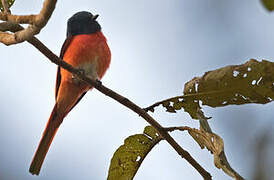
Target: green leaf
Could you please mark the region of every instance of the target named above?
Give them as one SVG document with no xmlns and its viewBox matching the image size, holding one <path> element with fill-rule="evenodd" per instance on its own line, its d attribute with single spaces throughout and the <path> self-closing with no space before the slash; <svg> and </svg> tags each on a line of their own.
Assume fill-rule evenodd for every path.
<svg viewBox="0 0 274 180">
<path fill-rule="evenodd" d="M 261 1 L 265 8 L 269 11 L 273 11 L 274 9 L 274 0 L 261 0 Z"/>
<path fill-rule="evenodd" d="M 238 105 L 251 103 L 264 104 L 274 101 L 274 63 L 265 60 L 259 61 L 252 59 L 241 65 L 234 65 L 228 66 L 207 72 L 201 77 L 196 77 L 185 84 L 183 96 L 174 97 L 157 103 L 145 109 L 148 111 L 162 104 L 166 108 L 168 112 L 175 112 L 180 109 L 178 103 L 179 103 L 186 112 L 188 112 L 193 119 L 199 119 L 197 112 L 201 109 L 200 104 L 212 107 L 220 107 L 230 105 Z"/>
<path fill-rule="evenodd" d="M 15 0 L 7 0 L 7 3 L 9 8 L 14 4 Z M 3 11 L 3 7 L 1 1 L 0 2 L 0 10 Z"/>
<path fill-rule="evenodd" d="M 162 103 L 163 107 L 169 107 L 170 105 L 170 101 L 166 101 Z"/>
<path fill-rule="evenodd" d="M 181 102 L 174 102 L 174 105 L 173 106 L 175 110 L 181 110 L 182 106 L 183 108 L 183 103 Z"/>
<path fill-rule="evenodd" d="M 212 71 L 207 72 L 201 77 L 197 77 L 185 84 L 184 93 L 190 97 L 197 100 L 201 100 L 203 105 L 207 105 L 213 107 L 218 107 L 236 104 L 237 105 L 250 103 L 254 103 L 263 104 L 268 103 L 272 101 L 274 97 L 274 63 L 264 60 L 262 62 L 252 59 L 251 60 L 241 65 L 228 66 Z M 193 89 L 192 93 L 189 93 L 190 89 Z"/>
<path fill-rule="evenodd" d="M 198 106 L 200 100 L 202 103 L 202 105 L 207 105 L 213 107 L 220 107 L 230 105 L 238 105 L 252 103 L 264 104 L 272 101 L 274 97 L 274 63 L 264 60 L 262 62 L 252 59 L 244 64 L 240 65 L 234 65 L 228 66 L 215 70 L 207 72 L 201 77 L 195 77 L 190 81 L 185 84 L 184 92 L 185 96 L 186 96 L 194 101 L 187 101 L 192 103 L 194 108 L 186 110 L 190 113 L 192 117 L 196 115 L 196 111 L 195 106 Z"/>
<path fill-rule="evenodd" d="M 161 138 L 153 127 L 149 126 L 146 126 L 143 134 L 138 134 L 130 136 L 124 141 L 124 145 L 120 146 L 113 155 L 109 169 L 108 176 L 107 180 L 132 180 L 134 177 L 138 169 L 146 156 L 158 142 L 160 142 Z"/>
</svg>

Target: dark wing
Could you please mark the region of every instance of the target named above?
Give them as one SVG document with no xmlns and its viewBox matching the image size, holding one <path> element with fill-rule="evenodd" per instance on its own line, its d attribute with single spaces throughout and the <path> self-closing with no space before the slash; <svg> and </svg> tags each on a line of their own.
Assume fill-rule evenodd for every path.
<svg viewBox="0 0 274 180">
<path fill-rule="evenodd" d="M 73 38 L 73 36 L 68 36 L 64 43 L 63 44 L 61 50 L 60 55 L 59 57 L 63 60 L 64 55 Z M 55 95 L 55 99 L 56 101 L 57 97 L 59 89 L 61 82 L 61 77 L 60 66 L 58 66 L 57 73 L 56 82 Z M 83 97 L 86 93 L 85 91 L 79 98 L 75 104 L 74 104 L 70 110 L 71 111 L 78 103 Z"/>
<path fill-rule="evenodd" d="M 63 44 L 61 49 L 60 56 L 59 56 L 62 60 L 63 58 L 65 53 L 73 38 L 73 36 L 71 36 L 67 37 L 67 38 Z M 58 66 L 57 73 L 56 81 L 55 94 L 55 100 L 56 100 L 58 93 L 59 87 L 61 83 L 61 79 L 60 66 Z"/>
<path fill-rule="evenodd" d="M 75 104 L 73 105 L 69 111 L 71 111 L 79 102 L 84 96 L 87 92 L 84 92 L 79 98 Z"/>
</svg>

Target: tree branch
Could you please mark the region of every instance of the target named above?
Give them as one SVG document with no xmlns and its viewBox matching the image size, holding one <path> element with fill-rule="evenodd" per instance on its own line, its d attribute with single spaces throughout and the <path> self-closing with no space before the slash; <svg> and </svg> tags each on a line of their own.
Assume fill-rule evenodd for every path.
<svg viewBox="0 0 274 180">
<path fill-rule="evenodd" d="M 35 15 L 15 15 L 3 12 L 5 13 L 0 13 L 0 20 L 14 23 L 23 24 L 28 24 L 33 25 L 37 27 L 42 28 L 45 26 L 49 19 L 53 11 L 54 11 L 57 0 L 45 0 L 43 4 L 43 6 L 39 14 Z M 6 0 L 1 0 L 2 2 Z"/>
<path fill-rule="evenodd" d="M 0 31 L 3 32 L 8 31 L 12 32 L 16 32 L 24 29 L 23 27 L 18 24 L 9 22 L 3 22 L 1 23 L 0 24 Z"/>
<path fill-rule="evenodd" d="M 54 11 L 57 0 L 45 0 L 43 4 L 43 6 L 39 14 L 35 15 L 13 15 L 9 13 L 5 12 L 0 13 L 0 20 L 5 21 L 12 23 L 25 24 L 29 24 L 29 26 L 25 29 L 23 29 L 15 33 L 12 33 L 0 32 L 0 42 L 4 43 L 6 45 L 10 45 L 20 43 L 26 40 L 27 40 L 31 39 L 34 35 L 38 34 L 42 28 L 46 25 L 53 12 Z M 1 1 L 3 5 L 3 1 L 5 2 L 5 0 L 2 0 Z M 3 7 L 5 8 L 4 4 Z"/>
</svg>

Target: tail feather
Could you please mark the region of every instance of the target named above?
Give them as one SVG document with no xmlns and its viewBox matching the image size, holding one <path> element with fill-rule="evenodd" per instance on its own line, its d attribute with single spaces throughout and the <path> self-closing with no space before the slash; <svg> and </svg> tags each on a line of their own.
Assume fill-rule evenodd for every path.
<svg viewBox="0 0 274 180">
<path fill-rule="evenodd" d="M 60 117 L 57 113 L 57 106 L 55 103 L 55 105 L 52 112 L 47 124 L 46 128 L 44 132 L 41 140 L 35 154 L 30 166 L 29 171 L 31 174 L 35 175 L 39 175 L 40 170 L 45 158 L 50 146 L 53 139 L 61 123 L 62 123 L 63 117 Z"/>
</svg>

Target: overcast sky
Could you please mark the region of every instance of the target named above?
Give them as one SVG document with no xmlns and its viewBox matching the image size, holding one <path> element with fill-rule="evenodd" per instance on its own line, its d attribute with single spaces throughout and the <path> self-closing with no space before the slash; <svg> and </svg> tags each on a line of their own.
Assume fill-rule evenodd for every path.
<svg viewBox="0 0 274 180">
<path fill-rule="evenodd" d="M 251 58 L 273 60 L 274 54 L 274 14 L 266 11 L 258 0 L 233 0 L 227 1 L 221 0 L 174 0 L 170 1 L 142 0 L 137 1 L 107 0 L 99 0 L 95 1 L 85 0 L 69 1 L 59 0 L 52 16 L 47 25 L 37 37 L 55 53 L 59 54 L 62 44 L 65 39 L 67 19 L 76 12 L 84 10 L 100 15 L 98 19 L 107 38 L 112 54 L 112 60 L 110 68 L 102 80 L 103 84 L 123 95 L 142 107 L 148 106 L 159 100 L 182 94 L 184 83 L 196 76 L 201 76 L 204 72 L 232 64 L 242 64 Z M 45 180 L 54 179 L 76 180 L 106 179 L 109 165 L 112 155 L 128 136 L 142 132 L 147 123 L 137 115 L 96 90 L 90 91 L 65 119 L 53 141 L 44 163 L 39 177 L 32 176 L 28 171 L 30 163 L 41 137 L 54 104 L 54 93 L 56 74 L 56 65 L 52 64 L 37 50 L 28 43 L 6 47 L 0 43 L 1 61 L 0 78 L 1 82 L 0 95 L 1 102 L 0 106 L 0 180 L 30 180 L 34 179 Z M 231 166 L 238 172 L 247 179 L 251 179 L 254 166 L 254 148 L 259 137 L 266 130 L 273 131 L 273 102 L 266 105 L 253 105 L 231 106 L 216 109 L 205 107 L 204 111 L 207 116 L 211 116 L 210 124 L 214 132 L 220 135 L 224 140 L 226 153 Z M 200 175 L 165 142 L 160 142 L 147 157 L 136 175 L 135 180 L 155 179 L 159 180 L 202 179 Z M 206 150 L 201 150 L 197 144 L 185 133 L 172 133 L 175 139 L 216 179 L 232 179 L 219 170 L 215 168 L 212 155 Z M 158 108 L 153 115 L 163 126 L 186 125 L 198 128 L 199 124 L 183 111 L 173 114 L 166 113 L 163 108 Z M 16 14 L 38 13 L 42 6 L 42 2 L 35 0 L 21 1 L 17 0 L 11 11 Z M 272 132 L 268 153 L 273 152 L 274 140 Z M 273 167 L 273 156 L 269 155 L 268 159 L 269 167 Z"/>
</svg>

